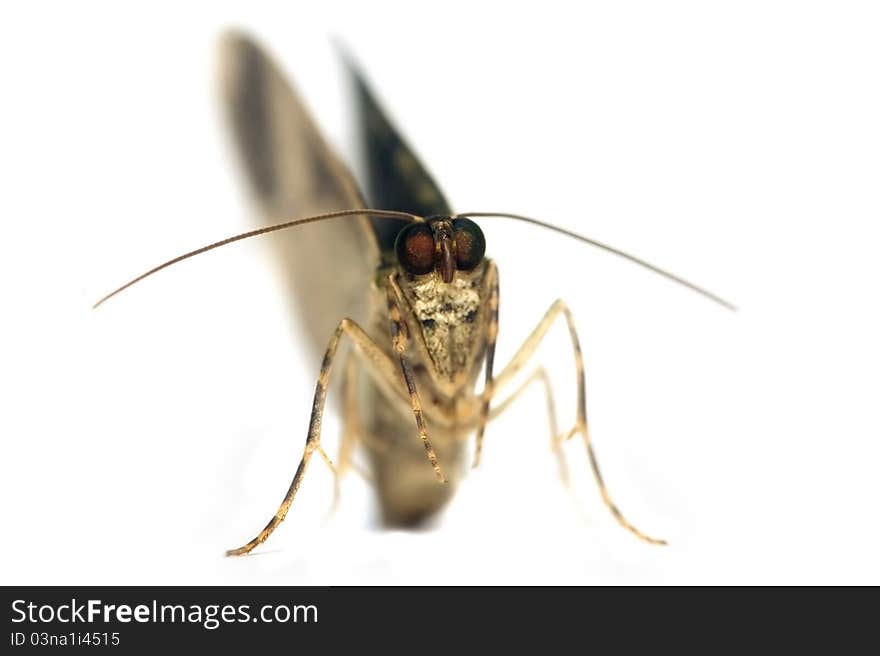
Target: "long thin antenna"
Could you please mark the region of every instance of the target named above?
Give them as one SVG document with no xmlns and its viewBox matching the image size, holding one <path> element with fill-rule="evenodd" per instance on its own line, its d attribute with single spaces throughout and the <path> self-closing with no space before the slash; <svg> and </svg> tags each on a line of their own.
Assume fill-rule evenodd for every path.
<svg viewBox="0 0 880 656">
<path fill-rule="evenodd" d="M 243 233 L 215 242 L 176 257 L 161 264 L 136 277 L 103 297 L 93 305 L 93 310 L 117 294 L 146 278 L 174 264 L 195 256 L 231 243 L 264 234 L 310 223 L 341 217 L 359 215 L 365 215 L 417 222 L 423 221 L 423 218 L 413 214 L 398 211 L 367 209 L 353 209 L 327 213 L 310 217 L 292 220 Z"/>
<path fill-rule="evenodd" d="M 568 230 L 530 217 L 514 214 L 487 212 L 466 212 L 455 215 L 459 217 L 493 217 L 514 219 L 542 227 L 594 246 L 630 261 L 683 286 L 724 307 L 729 310 L 736 312 L 738 308 L 728 301 L 713 293 L 684 279 L 625 252 L 605 244 Z"/>
</svg>

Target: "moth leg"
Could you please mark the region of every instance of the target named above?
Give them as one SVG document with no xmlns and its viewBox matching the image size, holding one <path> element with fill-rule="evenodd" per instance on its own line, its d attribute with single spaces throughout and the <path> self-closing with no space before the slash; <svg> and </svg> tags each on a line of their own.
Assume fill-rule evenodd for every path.
<svg viewBox="0 0 880 656">
<path fill-rule="evenodd" d="M 546 407 L 548 418 L 551 451 L 552 450 L 558 461 L 560 478 L 564 485 L 568 486 L 570 481 L 568 464 L 562 446 L 569 434 L 563 435 L 559 433 L 554 393 L 551 382 L 543 365 L 535 369 L 530 375 L 518 388 L 499 404 L 494 407 L 489 415 L 489 421 L 494 420 L 518 400 L 522 393 L 535 382 L 540 382 L 544 389 Z"/>
<path fill-rule="evenodd" d="M 473 467 L 477 466 L 481 459 L 483 440 L 486 424 L 489 418 L 490 401 L 493 394 L 494 383 L 493 378 L 493 368 L 498 329 L 499 293 L 499 285 L 497 268 L 494 263 L 490 262 L 487 274 L 488 279 L 487 284 L 489 289 L 487 321 L 487 341 L 485 365 L 485 381 L 482 396 L 482 402 L 477 429 Z"/>
<path fill-rule="evenodd" d="M 358 370 L 358 360 L 352 356 L 346 363 L 343 407 L 344 411 L 343 440 L 340 445 L 339 469 L 342 474 L 349 466 L 354 469 L 368 482 L 373 482 L 371 476 L 361 468 L 352 463 L 351 456 L 357 443 L 362 442 L 374 450 L 383 451 L 390 448 L 388 442 L 372 434 L 360 421 L 360 408 L 357 401 Z M 392 403 L 402 401 L 384 380 L 380 379 L 380 391 L 386 391 L 388 401 Z M 398 387 L 404 390 L 402 379 Z M 408 409 L 408 396 L 406 401 Z"/>
<path fill-rule="evenodd" d="M 328 515 L 332 515 L 338 507 L 341 496 L 340 482 L 349 468 L 353 469 L 356 473 L 368 483 L 372 484 L 375 482 L 372 476 L 360 466 L 353 462 L 352 455 L 358 442 L 364 442 L 372 446 L 376 443 L 387 446 L 364 429 L 360 421 L 360 413 L 357 401 L 357 384 L 358 362 L 354 355 L 350 355 L 346 361 L 344 377 L 343 402 L 344 420 L 337 467 L 333 467 L 332 462 L 327 461 L 334 473 L 334 495 Z"/>
<path fill-rule="evenodd" d="M 342 440 L 340 444 L 339 463 L 340 474 L 349 466 L 354 445 L 360 432 L 358 417 L 357 396 L 357 361 L 350 354 L 346 362 L 344 378 L 344 420 Z"/>
<path fill-rule="evenodd" d="M 620 524 L 639 538 L 651 544 L 665 545 L 666 541 L 648 536 L 627 520 L 612 499 L 604 482 L 592 445 L 587 425 L 586 406 L 585 377 L 583 359 L 578 336 L 571 312 L 565 302 L 560 299 L 553 303 L 536 327 L 526 339 L 508 364 L 495 379 L 493 393 L 497 391 L 510 382 L 532 356 L 554 322 L 560 315 L 565 317 L 574 354 L 577 380 L 577 417 L 574 426 L 559 439 L 564 440 L 580 433 L 583 437 L 593 475 L 605 505 Z"/>
<path fill-rule="evenodd" d="M 377 377 L 388 376 L 390 366 L 391 378 L 390 385 L 396 385 L 396 373 L 392 361 L 356 323 L 349 319 L 343 319 L 334 331 L 327 345 L 316 386 L 304 451 L 292 481 L 277 511 L 257 536 L 243 546 L 226 552 L 226 556 L 237 556 L 246 554 L 265 541 L 286 517 L 297 491 L 301 485 L 310 460 L 315 451 L 327 456 L 320 447 L 320 438 L 324 408 L 332 365 L 341 337 L 348 334 L 355 346 L 357 355 L 378 366 L 372 370 Z M 327 457 L 326 459 L 333 469 L 332 464 Z"/>
<path fill-rule="evenodd" d="M 338 508 L 341 496 L 341 479 L 351 464 L 351 455 L 359 434 L 356 397 L 357 374 L 356 361 L 353 355 L 349 354 L 344 367 L 343 410 L 343 428 L 341 437 L 337 467 L 333 467 L 334 479 L 333 497 L 328 512 L 328 517 L 334 514 Z M 328 460 L 322 448 L 321 452 L 323 457 Z"/>
<path fill-rule="evenodd" d="M 411 408 L 416 421 L 419 436 L 423 443 L 429 461 L 439 481 L 444 484 L 447 480 L 440 467 L 436 454 L 428 436 L 426 423 L 423 414 L 421 400 L 415 384 L 414 376 L 405 356 L 409 343 L 409 334 L 407 325 L 401 315 L 397 298 L 402 297 L 402 293 L 394 278 L 390 275 L 387 296 L 387 301 L 389 317 L 391 321 L 391 334 L 393 351 L 397 354 L 401 371 L 403 375 L 410 397 Z"/>
</svg>

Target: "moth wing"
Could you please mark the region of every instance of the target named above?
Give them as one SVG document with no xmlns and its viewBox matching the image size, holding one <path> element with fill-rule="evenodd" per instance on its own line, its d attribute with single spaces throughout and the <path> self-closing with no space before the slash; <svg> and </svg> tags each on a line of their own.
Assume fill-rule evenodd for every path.
<svg viewBox="0 0 880 656">
<path fill-rule="evenodd" d="M 453 495 L 457 478 L 463 470 L 467 443 L 460 439 L 442 440 L 443 446 L 439 453 L 443 467 L 450 477 L 449 485 L 438 485 L 432 470 L 425 466 L 424 455 L 410 449 L 422 449 L 414 439 L 412 419 L 399 423 L 397 415 L 364 405 L 362 420 L 373 434 L 384 436 L 396 448 L 371 452 L 373 475 L 385 523 L 391 526 L 413 527 L 427 520 L 441 510 Z M 451 208 L 436 183 L 384 111 L 362 73 L 349 56 L 342 52 L 352 80 L 359 125 L 361 157 L 365 176 L 364 185 L 371 206 L 410 212 L 423 216 L 451 214 Z M 374 225 L 381 249 L 392 260 L 394 239 L 401 226 L 386 223 Z"/>
<path fill-rule="evenodd" d="M 425 217 L 433 215 L 448 215 L 452 213 L 450 206 L 436 182 L 383 110 L 367 82 L 366 77 L 348 53 L 341 51 L 341 55 L 352 81 L 359 125 L 360 141 L 360 153 L 365 172 L 364 186 L 371 207 L 409 212 Z M 392 251 L 396 234 L 402 227 L 398 224 L 388 221 L 375 223 L 373 227 L 382 252 Z"/>
<path fill-rule="evenodd" d="M 240 33 L 229 33 L 221 42 L 222 90 L 234 137 L 262 222 L 267 225 L 286 220 L 339 210 L 365 208 L 364 200 L 351 174 L 324 140 L 303 104 L 267 53 L 252 40 Z M 300 322 L 308 335 L 315 357 L 323 353 L 330 336 L 340 320 L 347 317 L 363 322 L 366 318 L 369 288 L 379 259 L 378 247 L 368 218 L 355 216 L 316 223 L 272 235 L 272 244 L 277 250 L 286 284 Z"/>
</svg>

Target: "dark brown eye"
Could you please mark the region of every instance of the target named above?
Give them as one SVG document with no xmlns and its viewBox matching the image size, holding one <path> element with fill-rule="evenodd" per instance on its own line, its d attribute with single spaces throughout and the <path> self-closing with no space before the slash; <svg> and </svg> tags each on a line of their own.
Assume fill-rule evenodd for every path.
<svg viewBox="0 0 880 656">
<path fill-rule="evenodd" d="M 429 273 L 434 269 L 436 249 L 431 227 L 424 223 L 412 223 L 399 232 L 395 242 L 395 249 L 398 261 L 409 274 L 418 275 Z"/>
<path fill-rule="evenodd" d="M 471 270 L 480 264 L 485 253 L 485 238 L 479 226 L 471 220 L 466 218 L 459 218 L 452 221 L 453 236 L 456 246 L 456 265 L 459 270 Z"/>
</svg>

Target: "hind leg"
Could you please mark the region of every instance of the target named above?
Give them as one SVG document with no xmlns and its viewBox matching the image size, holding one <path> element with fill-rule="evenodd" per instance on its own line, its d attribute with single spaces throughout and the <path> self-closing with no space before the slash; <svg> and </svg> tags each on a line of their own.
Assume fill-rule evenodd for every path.
<svg viewBox="0 0 880 656">
<path fill-rule="evenodd" d="M 241 547 L 227 551 L 226 556 L 237 556 L 246 554 L 265 541 L 285 518 L 304 477 L 313 454 L 317 451 L 332 469 L 338 473 L 320 444 L 323 413 L 328 388 L 331 369 L 341 337 L 346 334 L 352 339 L 358 356 L 364 358 L 373 365 L 371 370 L 376 377 L 385 381 L 390 388 L 400 385 L 399 378 L 392 361 L 354 321 L 343 319 L 332 334 L 327 346 L 316 385 L 309 425 L 303 454 L 289 487 L 278 509 L 263 529 L 251 540 Z"/>
<path fill-rule="evenodd" d="M 489 390 L 489 394 L 495 394 L 513 379 L 531 358 L 557 318 L 563 317 L 566 321 L 573 350 L 577 382 L 577 415 L 574 425 L 561 436 L 562 441 L 578 434 L 582 435 L 587 452 L 591 468 L 603 502 L 621 526 L 628 530 L 640 539 L 651 544 L 666 545 L 665 541 L 647 535 L 630 522 L 622 513 L 612 499 L 601 473 L 589 433 L 587 421 L 586 406 L 585 372 L 580 344 L 573 318 L 567 305 L 561 300 L 557 300 L 549 309 L 533 331 L 526 339 L 508 364 L 494 380 L 494 384 Z"/>
</svg>

